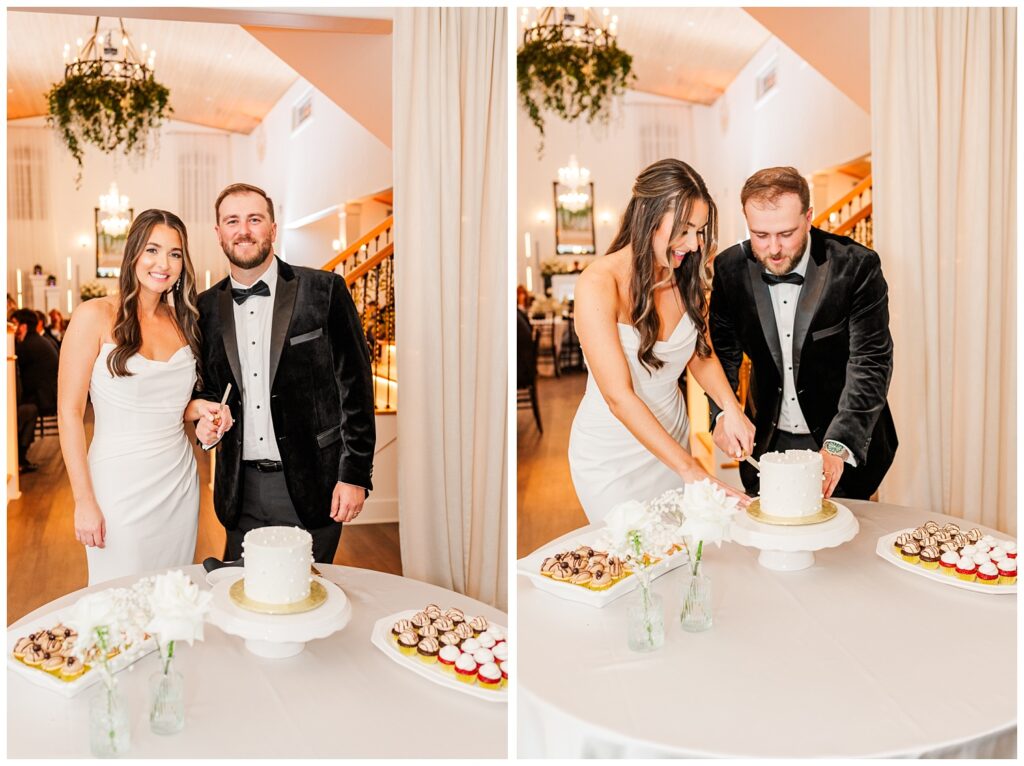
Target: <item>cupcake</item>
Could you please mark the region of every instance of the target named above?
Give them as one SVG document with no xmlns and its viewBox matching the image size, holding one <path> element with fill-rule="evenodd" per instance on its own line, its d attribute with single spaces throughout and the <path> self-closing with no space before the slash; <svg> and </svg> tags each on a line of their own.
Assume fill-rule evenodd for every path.
<svg viewBox="0 0 1024 766">
<path fill-rule="evenodd" d="M 82 675 L 86 669 L 84 665 L 77 657 L 70 656 L 65 658 L 62 666 L 60 670 L 60 675 L 63 681 L 73 681 Z"/>
<path fill-rule="evenodd" d="M 497 641 L 489 631 L 483 631 L 477 638 L 482 648 L 489 649 L 493 649 Z"/>
<path fill-rule="evenodd" d="M 478 665 L 470 654 L 462 653 L 455 662 L 454 669 L 456 679 L 464 683 L 472 685 L 476 682 Z"/>
<path fill-rule="evenodd" d="M 452 607 L 444 611 L 444 615 L 450 619 L 457 625 L 465 621 L 464 613 L 460 609 Z"/>
<path fill-rule="evenodd" d="M 441 617 L 443 613 L 439 606 L 435 604 L 429 604 L 422 610 L 431 620 L 435 620 L 440 617 Z"/>
<path fill-rule="evenodd" d="M 504 630 L 498 626 L 494 625 L 488 627 L 488 632 L 495 638 L 496 642 L 501 642 L 506 640 L 506 634 Z"/>
<path fill-rule="evenodd" d="M 963 534 L 958 532 L 953 535 L 952 542 L 956 545 L 958 549 L 961 549 L 969 543 L 967 536 Z"/>
<path fill-rule="evenodd" d="M 990 562 L 988 562 L 979 566 L 976 575 L 976 580 L 979 584 L 988 585 L 994 585 L 998 584 L 999 578 L 999 574 L 996 565 Z"/>
<path fill-rule="evenodd" d="M 431 624 L 432 622 L 431 618 L 423 612 L 417 612 L 410 620 L 415 628 L 421 628 Z"/>
<path fill-rule="evenodd" d="M 477 638 L 466 638 L 460 646 L 463 652 L 471 654 L 480 649 L 483 648 Z"/>
<path fill-rule="evenodd" d="M 1007 557 L 1005 549 L 1000 546 L 996 546 L 988 552 L 989 557 L 993 562 L 997 562 Z"/>
<path fill-rule="evenodd" d="M 464 622 L 456 622 L 455 633 L 459 638 L 464 640 L 473 638 L 474 633 L 471 627 Z"/>
<path fill-rule="evenodd" d="M 911 532 L 911 535 L 914 541 L 918 542 L 925 539 L 930 535 L 924 529 L 920 527 Z"/>
<path fill-rule="evenodd" d="M 416 631 L 421 638 L 437 638 L 439 635 L 439 631 L 432 625 L 428 625 L 420 628 Z"/>
<path fill-rule="evenodd" d="M 956 569 L 956 577 L 961 580 L 969 582 L 973 582 L 977 571 L 977 565 L 970 556 L 962 556 L 958 562 Z"/>
<path fill-rule="evenodd" d="M 923 529 L 930 535 L 934 535 L 940 528 L 938 524 L 934 520 L 929 520 L 923 525 Z"/>
<path fill-rule="evenodd" d="M 915 564 L 919 562 L 920 547 L 915 542 L 911 542 L 904 545 L 901 549 L 901 558 L 909 563 Z"/>
<path fill-rule="evenodd" d="M 437 630 L 439 634 L 454 630 L 455 624 L 449 617 L 441 616 L 434 620 L 433 627 Z"/>
<path fill-rule="evenodd" d="M 996 565 L 999 576 L 999 585 L 1015 585 L 1017 577 L 1017 567 L 1015 559 L 1005 558 L 998 562 Z"/>
<path fill-rule="evenodd" d="M 508 660 L 508 646 L 506 642 L 501 642 L 494 647 L 491 651 L 496 661 L 500 663 Z"/>
<path fill-rule="evenodd" d="M 501 687 L 501 671 L 497 664 L 493 662 L 488 662 L 479 667 L 477 679 L 480 686 L 484 688 L 495 690 Z"/>
<path fill-rule="evenodd" d="M 474 660 L 480 665 L 494 662 L 495 658 L 493 652 L 489 649 L 481 648 L 472 653 Z"/>
<path fill-rule="evenodd" d="M 960 554 L 963 556 L 972 557 L 978 552 L 977 548 L 975 544 L 969 544 L 961 547 Z"/>
<path fill-rule="evenodd" d="M 934 540 L 938 543 L 946 543 L 952 541 L 952 535 L 948 531 L 944 530 L 938 530 L 933 536 Z"/>
<path fill-rule="evenodd" d="M 984 537 L 984 533 L 980 529 L 976 528 L 973 528 L 966 533 L 968 541 L 972 543 L 976 543 Z"/>
<path fill-rule="evenodd" d="M 395 623 L 392 629 L 392 636 L 393 640 L 397 641 L 398 637 L 401 633 L 415 630 L 415 627 L 411 621 L 406 619 L 402 619 Z"/>
<path fill-rule="evenodd" d="M 990 548 L 996 544 L 996 539 L 991 535 L 986 534 L 982 537 L 980 542 L 987 544 Z"/>
<path fill-rule="evenodd" d="M 952 542 L 947 542 L 945 543 L 940 543 L 939 548 L 941 553 L 952 552 L 959 557 L 959 550 L 956 545 Z"/>
<path fill-rule="evenodd" d="M 504 661 L 499 663 L 499 668 L 501 672 L 502 680 L 502 685 L 503 687 L 508 685 L 508 661 Z"/>
<path fill-rule="evenodd" d="M 418 645 L 421 639 L 414 631 L 408 631 L 399 635 L 397 642 L 398 649 L 403 654 L 409 656 L 416 654 Z"/>
<path fill-rule="evenodd" d="M 440 643 L 435 637 L 428 637 L 422 639 L 417 646 L 417 653 L 420 660 L 426 664 L 431 664 L 436 663 L 440 649 Z"/>
<path fill-rule="evenodd" d="M 894 540 L 893 544 L 897 554 L 899 553 L 903 546 L 910 542 L 914 542 L 914 539 L 908 531 L 897 535 Z"/>
<path fill-rule="evenodd" d="M 973 561 L 980 567 L 985 564 L 990 562 L 990 559 L 987 553 L 977 552 L 972 557 Z"/>
<path fill-rule="evenodd" d="M 452 673 L 454 670 L 455 663 L 462 653 L 457 646 L 451 645 L 447 645 L 441 647 L 437 657 L 438 662 L 444 671 Z"/>
<path fill-rule="evenodd" d="M 484 616 L 474 616 L 469 622 L 470 627 L 473 629 L 476 635 L 488 629 L 488 622 Z"/>
<path fill-rule="evenodd" d="M 943 575 L 954 576 L 959 557 L 955 551 L 950 550 L 941 553 L 939 564 L 940 569 Z"/>
<path fill-rule="evenodd" d="M 948 532 L 952 535 L 960 534 L 960 529 L 958 525 L 952 522 L 948 522 L 943 525 L 942 529 Z"/>
<path fill-rule="evenodd" d="M 1001 546 L 1006 552 L 1008 558 L 1016 560 L 1017 555 L 1017 547 L 1014 541 L 1004 541 Z"/>
<path fill-rule="evenodd" d="M 458 647 L 461 643 L 463 639 L 458 636 L 454 631 L 449 631 L 442 634 L 438 637 L 439 642 L 442 646 L 454 646 Z"/>
<path fill-rule="evenodd" d="M 926 569 L 934 570 L 938 568 L 941 554 L 937 546 L 932 545 L 923 548 L 920 552 L 919 557 L 921 566 Z"/>
<path fill-rule="evenodd" d="M 976 548 L 979 553 L 987 553 L 993 548 L 992 544 L 987 541 L 983 539 L 976 544 Z"/>
</svg>

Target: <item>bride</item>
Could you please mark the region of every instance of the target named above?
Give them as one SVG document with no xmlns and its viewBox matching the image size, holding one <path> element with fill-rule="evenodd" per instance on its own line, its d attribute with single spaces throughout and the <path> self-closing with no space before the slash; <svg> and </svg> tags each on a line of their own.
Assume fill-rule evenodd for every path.
<svg viewBox="0 0 1024 766">
<path fill-rule="evenodd" d="M 734 394 L 708 340 L 706 270 L 717 243 L 717 211 L 702 178 L 684 162 L 667 158 L 648 167 L 638 176 L 619 231 L 606 256 L 595 261 L 580 277 L 575 290 L 575 326 L 590 371 L 586 390 L 573 422 L 569 445 L 570 471 L 577 495 L 590 522 L 600 521 L 615 505 L 627 500 L 646 501 L 669 489 L 707 478 L 746 504 L 750 498 L 709 476 L 687 450 L 689 427 L 685 400 L 678 382 L 685 369 L 723 410 L 723 425 L 732 454 L 750 454 L 755 431 Z"/>
<path fill-rule="evenodd" d="M 184 430 L 184 420 L 209 419 L 223 432 L 232 426 L 230 411 L 216 403 L 190 399 L 198 377 L 197 360 L 201 359 L 194 269 L 189 258 L 185 225 L 173 213 L 150 209 L 137 216 L 128 232 L 119 281 L 119 295 L 82 302 L 67 328 L 61 350 L 58 387 L 59 439 L 75 502 L 75 538 L 86 546 L 90 585 L 118 577 L 189 564 L 193 562 L 198 528 L 199 488 L 195 457 Z M 91 396 L 95 414 L 94 436 L 87 455 L 84 422 L 87 394 Z"/>
</svg>

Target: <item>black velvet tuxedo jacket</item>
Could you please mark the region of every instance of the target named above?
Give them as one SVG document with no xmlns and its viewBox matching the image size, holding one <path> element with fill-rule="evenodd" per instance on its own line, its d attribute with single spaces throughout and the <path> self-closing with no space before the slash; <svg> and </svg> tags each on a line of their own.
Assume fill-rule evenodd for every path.
<svg viewBox="0 0 1024 766">
<path fill-rule="evenodd" d="M 877 254 L 846 237 L 836 236 L 812 227 L 809 260 L 795 316 L 792 359 L 797 398 L 809 428 L 819 447 L 827 438 L 839 441 L 852 451 L 858 467 L 845 466 L 837 496 L 843 488 L 866 497 L 875 491 L 892 463 L 898 442 L 893 421 L 886 399 L 893 368 L 893 344 L 889 329 L 887 286 Z M 769 287 L 762 278 L 763 267 L 752 257 L 749 240 L 728 249 L 715 258 L 709 322 L 713 347 L 734 390 L 744 352 L 753 361 L 746 412 L 756 426 L 754 458 L 769 450 L 778 425 L 783 389 L 783 357 Z M 751 490 L 759 485 L 755 468 L 746 463 L 739 464 L 744 486 Z M 712 421 L 720 410 L 712 403 Z"/>
<path fill-rule="evenodd" d="M 333 490 L 340 481 L 370 489 L 375 442 L 374 401 L 369 354 L 358 313 L 344 280 L 335 273 L 293 266 L 278 259 L 278 277 L 274 297 L 270 349 L 271 417 L 291 499 L 306 529 L 331 525 L 330 513 Z M 227 529 L 235 529 L 244 503 L 241 475 L 244 423 L 241 378 L 230 278 L 226 278 L 199 296 L 203 388 L 198 397 L 219 402 L 229 381 L 233 387 L 228 401 L 235 423 L 218 444 L 214 501 L 217 517 Z"/>
</svg>

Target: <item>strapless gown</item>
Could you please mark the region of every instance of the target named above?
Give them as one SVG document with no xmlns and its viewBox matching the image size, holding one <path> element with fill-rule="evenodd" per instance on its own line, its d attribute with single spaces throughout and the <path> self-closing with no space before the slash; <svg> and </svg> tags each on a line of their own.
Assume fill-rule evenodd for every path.
<svg viewBox="0 0 1024 766">
<path fill-rule="evenodd" d="M 86 547 L 90 585 L 119 577 L 192 564 L 196 546 L 199 505 L 199 483 L 195 458 L 185 433 L 183 417 L 196 381 L 196 361 L 188 345 L 181 348 L 166 362 L 153 361 L 137 354 L 127 361 L 131 377 L 113 377 L 105 364 L 115 345 L 106 342 L 95 361 L 90 380 L 90 392 L 95 414 L 95 427 L 88 458 L 95 495 L 106 522 L 105 548 Z"/>
<path fill-rule="evenodd" d="M 647 501 L 670 489 L 683 487 L 682 479 L 645 448 L 611 412 L 594 379 L 591 375 L 571 428 L 568 453 L 571 475 L 578 498 L 590 522 L 599 522 L 615 505 L 628 500 Z M 620 341 L 629 367 L 634 390 L 672 437 L 688 450 L 689 424 L 685 400 L 678 382 L 696 347 L 697 330 L 685 313 L 668 339 L 654 343 L 654 353 L 665 363 L 660 369 L 647 371 L 636 356 L 640 340 L 638 331 L 630 325 L 617 324 Z"/>
</svg>

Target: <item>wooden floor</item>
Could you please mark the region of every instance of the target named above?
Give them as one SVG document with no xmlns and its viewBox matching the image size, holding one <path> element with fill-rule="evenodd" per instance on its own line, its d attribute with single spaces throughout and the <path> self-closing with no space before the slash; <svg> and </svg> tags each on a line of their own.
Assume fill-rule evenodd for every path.
<svg viewBox="0 0 1024 766">
<path fill-rule="evenodd" d="M 538 432 L 531 409 L 519 409 L 517 420 L 517 557 L 521 558 L 547 542 L 588 523 L 576 496 L 570 476 L 567 452 L 571 424 L 585 389 L 587 374 L 583 372 L 565 373 L 559 378 L 539 377 L 538 394 L 544 433 Z"/>
<path fill-rule="evenodd" d="M 8 503 L 7 550 L 7 578 L 8 588 L 7 619 L 9 624 L 36 608 L 87 584 L 87 568 L 84 548 L 74 538 L 72 495 L 56 435 L 34 442 L 29 452 L 29 459 L 39 466 L 37 472 L 21 475 L 21 498 Z M 346 525 L 334 563 L 401 575 L 398 523 Z M 209 483 L 209 456 L 197 451 L 201 489 L 199 533 L 195 561 L 199 563 L 209 556 L 221 557 L 224 549 L 225 531 L 215 517 Z M 89 421 L 86 434 L 91 438 L 92 426 Z"/>
</svg>

